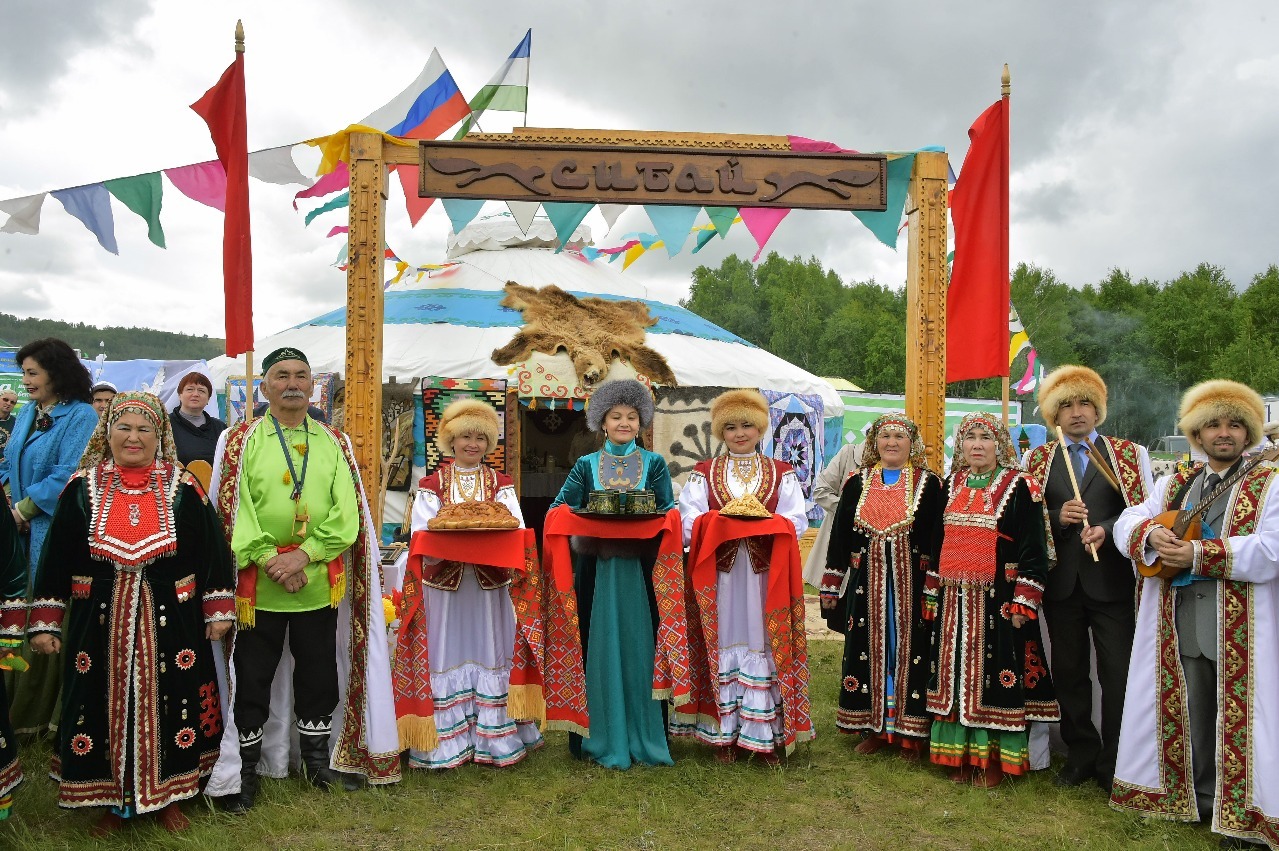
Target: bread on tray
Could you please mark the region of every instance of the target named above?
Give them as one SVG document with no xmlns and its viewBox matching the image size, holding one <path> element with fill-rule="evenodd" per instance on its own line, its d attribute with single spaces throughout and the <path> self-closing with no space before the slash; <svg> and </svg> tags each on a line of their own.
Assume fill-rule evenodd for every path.
<svg viewBox="0 0 1279 851">
<path fill-rule="evenodd" d="M 435 517 L 428 521 L 427 528 L 432 531 L 474 529 L 492 529 L 497 530 L 518 528 L 520 523 L 505 505 L 496 501 L 471 501 L 444 505 Z"/>
</svg>

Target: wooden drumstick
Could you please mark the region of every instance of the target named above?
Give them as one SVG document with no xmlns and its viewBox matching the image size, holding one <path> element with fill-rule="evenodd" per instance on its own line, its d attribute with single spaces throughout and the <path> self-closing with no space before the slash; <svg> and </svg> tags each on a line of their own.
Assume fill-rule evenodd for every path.
<svg viewBox="0 0 1279 851">
<path fill-rule="evenodd" d="M 1071 459 L 1067 456 L 1066 461 L 1067 469 L 1074 493 L 1075 499 L 1082 502 L 1080 490 Z M 1087 548 L 1091 554 L 1094 562 L 1099 562 L 1099 557 L 1095 544 L 1090 544 Z M 1057 433 L 1059 438 L 1060 444 L 1064 447 L 1066 443 L 1063 431 L 1061 427 L 1057 425 Z M 1090 528 L 1085 518 L 1083 526 L 1085 532 Z"/>
</svg>

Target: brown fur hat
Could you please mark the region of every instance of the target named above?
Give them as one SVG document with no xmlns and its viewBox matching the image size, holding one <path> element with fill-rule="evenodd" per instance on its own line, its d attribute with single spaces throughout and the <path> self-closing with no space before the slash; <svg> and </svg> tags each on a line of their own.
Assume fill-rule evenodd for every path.
<svg viewBox="0 0 1279 851">
<path fill-rule="evenodd" d="M 768 431 L 769 421 L 769 406 L 763 395 L 757 389 L 733 389 L 719 395 L 711 404 L 712 433 L 717 438 L 722 440 L 725 427 L 730 422 L 748 422 L 758 427 L 762 435 Z"/>
<path fill-rule="evenodd" d="M 1092 403 L 1098 414 L 1097 427 L 1105 421 L 1107 413 L 1107 388 L 1103 379 L 1092 369 L 1079 365 L 1064 365 L 1047 374 L 1041 382 L 1037 397 L 1040 412 L 1051 433 L 1057 425 L 1057 417 L 1061 406 L 1076 399 L 1083 399 Z"/>
<path fill-rule="evenodd" d="M 1248 445 L 1252 446 L 1261 440 L 1264 420 L 1264 402 L 1258 393 L 1241 383 L 1227 380 L 1209 380 L 1191 387 L 1182 398 L 1179 415 L 1178 429 L 1185 435 L 1193 446 L 1202 449 L 1198 436 L 1203 427 L 1213 419 L 1222 418 L 1238 419 L 1246 426 Z"/>
<path fill-rule="evenodd" d="M 449 404 L 442 413 L 440 424 L 434 442 L 445 456 L 453 456 L 453 444 L 456 437 L 467 431 L 482 433 L 488 439 L 488 452 L 497 447 L 499 421 L 498 414 L 492 406 L 476 397 L 460 399 Z"/>
</svg>

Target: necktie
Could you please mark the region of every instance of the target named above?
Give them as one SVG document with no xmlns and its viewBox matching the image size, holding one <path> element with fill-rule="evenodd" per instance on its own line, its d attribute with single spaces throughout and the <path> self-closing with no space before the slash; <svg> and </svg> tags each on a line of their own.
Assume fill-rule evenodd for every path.
<svg viewBox="0 0 1279 851">
<path fill-rule="evenodd" d="M 1085 471 L 1084 460 L 1084 452 L 1086 448 L 1082 443 L 1074 443 L 1068 448 L 1071 456 L 1071 462 L 1074 469 L 1076 480 L 1081 486 Z"/>
<path fill-rule="evenodd" d="M 1221 481 L 1221 476 L 1216 473 L 1210 473 L 1206 479 L 1203 488 L 1203 497 L 1205 498 L 1214 491 Z"/>
</svg>

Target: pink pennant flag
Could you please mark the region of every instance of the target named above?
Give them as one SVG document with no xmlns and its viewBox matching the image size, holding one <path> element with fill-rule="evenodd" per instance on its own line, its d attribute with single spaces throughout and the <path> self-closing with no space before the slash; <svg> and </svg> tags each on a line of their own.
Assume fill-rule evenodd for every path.
<svg viewBox="0 0 1279 851">
<path fill-rule="evenodd" d="M 295 194 L 293 204 L 295 211 L 298 210 L 298 199 L 320 197 L 336 192 L 349 189 L 350 183 L 349 167 L 345 162 L 339 161 L 337 167 L 331 172 L 322 176 L 311 186 Z"/>
<path fill-rule="evenodd" d="M 336 235 L 349 233 L 349 226 L 344 225 L 342 226 L 334 226 L 327 235 L 326 238 L 330 238 Z"/>
<path fill-rule="evenodd" d="M 220 161 L 215 160 L 176 168 L 165 169 L 164 173 L 178 190 L 191 199 L 225 213 L 227 181 L 226 173 Z"/>
<path fill-rule="evenodd" d="M 1035 386 L 1034 375 L 1037 356 L 1036 350 L 1032 349 L 1028 352 L 1027 363 L 1027 367 L 1024 375 L 1017 384 L 1015 389 L 1018 394 L 1022 394 L 1027 392 Z"/>
<path fill-rule="evenodd" d="M 756 241 L 759 248 L 752 258 L 752 262 L 758 262 L 764 247 L 773 234 L 783 218 L 789 213 L 791 209 L 765 208 L 754 208 L 742 207 L 739 212 L 743 222 Z"/>
<path fill-rule="evenodd" d="M 856 150 L 842 148 L 830 142 L 810 139 L 806 137 L 791 135 L 787 137 L 792 151 L 798 151 L 814 153 L 860 153 Z"/>
</svg>

